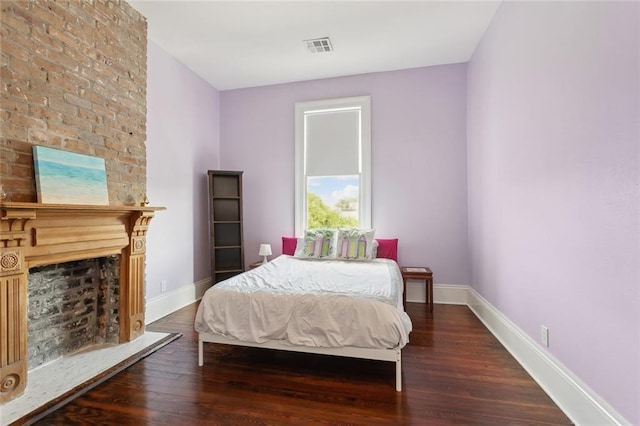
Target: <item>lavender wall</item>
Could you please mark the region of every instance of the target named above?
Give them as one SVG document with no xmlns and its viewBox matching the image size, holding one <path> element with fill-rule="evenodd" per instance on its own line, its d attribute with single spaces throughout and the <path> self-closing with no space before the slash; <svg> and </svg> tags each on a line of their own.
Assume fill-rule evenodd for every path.
<svg viewBox="0 0 640 426">
<path fill-rule="evenodd" d="M 632 424 L 640 424 L 640 316 L 639 101 L 640 50 L 639 3 L 543 2 L 504 2 L 468 66 L 468 161 L 470 246 L 473 288 L 537 342 L 541 323 L 550 328 L 550 354 L 566 366 Z"/>
<path fill-rule="evenodd" d="M 219 92 L 153 43 L 148 42 L 147 142 L 147 180 L 148 198 L 153 206 L 163 206 L 168 209 L 156 213 L 147 235 L 147 301 L 161 294 L 160 280 L 166 280 L 168 292 L 210 277 L 208 237 L 208 211 L 206 170 L 219 168 Z"/>
<path fill-rule="evenodd" d="M 468 284 L 466 180 L 466 65 L 451 65 L 363 75 L 221 92 L 221 141 L 220 155 L 222 169 L 244 170 L 244 210 L 245 256 L 247 263 L 258 260 L 259 243 L 271 243 L 275 254 L 280 254 L 280 237 L 294 234 L 294 102 L 365 95 L 371 96 L 372 122 L 372 179 L 373 223 L 378 237 L 398 237 L 400 241 L 399 258 L 403 265 L 427 265 L 433 268 L 436 283 Z"/>
</svg>

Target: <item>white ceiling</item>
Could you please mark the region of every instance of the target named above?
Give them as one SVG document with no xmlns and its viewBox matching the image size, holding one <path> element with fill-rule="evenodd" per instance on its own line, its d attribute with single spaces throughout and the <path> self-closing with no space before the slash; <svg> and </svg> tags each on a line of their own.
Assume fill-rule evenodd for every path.
<svg viewBox="0 0 640 426">
<path fill-rule="evenodd" d="M 243 1 L 129 0 L 130 4 L 148 18 L 148 38 L 219 90 L 224 90 L 435 65 L 465 62 L 469 60 L 499 5 L 501 0 L 487 1 L 414 1 Z M 309 53 L 302 40 L 329 36 L 335 51 L 328 53 Z"/>
</svg>

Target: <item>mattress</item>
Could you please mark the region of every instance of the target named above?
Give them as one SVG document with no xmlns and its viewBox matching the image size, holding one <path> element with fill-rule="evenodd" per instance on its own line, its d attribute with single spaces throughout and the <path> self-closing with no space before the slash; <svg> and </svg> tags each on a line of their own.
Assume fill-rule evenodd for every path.
<svg viewBox="0 0 640 426">
<path fill-rule="evenodd" d="M 264 265 L 216 284 L 206 291 L 199 306 L 195 321 L 195 329 L 200 333 L 212 333 L 246 342 L 262 343 L 274 340 L 285 345 L 296 345 L 312 347 L 351 347 L 383 349 L 404 347 L 407 343 L 412 324 L 402 305 L 402 281 L 398 263 L 388 259 L 377 259 L 370 261 L 317 260 L 299 259 L 285 254 Z"/>
</svg>

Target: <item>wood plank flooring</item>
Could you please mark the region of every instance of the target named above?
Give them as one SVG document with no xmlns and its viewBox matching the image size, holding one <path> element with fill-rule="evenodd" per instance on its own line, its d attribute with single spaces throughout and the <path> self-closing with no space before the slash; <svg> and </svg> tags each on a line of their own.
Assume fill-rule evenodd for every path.
<svg viewBox="0 0 640 426">
<path fill-rule="evenodd" d="M 424 304 L 408 303 L 407 309 L 414 326 L 409 345 L 403 350 L 403 392 L 395 392 L 395 367 L 392 363 L 209 344 L 205 344 L 205 366 L 197 366 L 197 336 L 192 327 L 197 307 L 194 303 L 148 326 L 147 330 L 183 333 L 180 338 L 36 423 L 40 425 L 229 425 L 245 424 L 288 425 L 326 424 L 381 425 L 565 425 L 571 422 L 480 322 L 466 306 L 435 305 L 433 314 L 425 313 Z"/>
</svg>

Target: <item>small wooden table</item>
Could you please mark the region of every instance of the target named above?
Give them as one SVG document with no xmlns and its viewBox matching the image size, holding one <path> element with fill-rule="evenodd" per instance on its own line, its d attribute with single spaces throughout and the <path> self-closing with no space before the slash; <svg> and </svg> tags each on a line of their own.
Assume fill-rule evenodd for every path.
<svg viewBox="0 0 640 426">
<path fill-rule="evenodd" d="M 407 280 L 411 279 L 416 280 L 424 280 L 426 288 L 426 301 L 429 306 L 429 311 L 433 313 L 433 274 L 429 267 L 401 267 L 401 272 L 403 280 L 404 291 L 403 292 L 403 302 L 406 307 Z"/>
<path fill-rule="evenodd" d="M 264 264 L 264 262 L 262 261 L 256 261 L 258 262 L 251 263 L 248 268 L 248 270 L 251 270 L 256 268 Z"/>
</svg>

